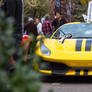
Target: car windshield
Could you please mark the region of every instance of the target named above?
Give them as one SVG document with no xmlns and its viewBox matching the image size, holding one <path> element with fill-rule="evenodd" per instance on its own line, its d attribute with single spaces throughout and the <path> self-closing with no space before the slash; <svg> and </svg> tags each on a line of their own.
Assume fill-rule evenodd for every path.
<svg viewBox="0 0 92 92">
<path fill-rule="evenodd" d="M 68 33 L 72 34 L 73 39 L 74 38 L 78 37 L 78 38 L 82 37 L 83 38 L 88 37 L 86 38 L 92 37 L 92 23 L 79 23 L 75 24 L 68 24 L 63 26 L 56 32 L 55 37 L 60 36 L 58 37 L 62 37 L 64 34 L 65 32 L 65 34 L 69 34 Z M 62 31 L 64 32 L 63 34 Z"/>
</svg>

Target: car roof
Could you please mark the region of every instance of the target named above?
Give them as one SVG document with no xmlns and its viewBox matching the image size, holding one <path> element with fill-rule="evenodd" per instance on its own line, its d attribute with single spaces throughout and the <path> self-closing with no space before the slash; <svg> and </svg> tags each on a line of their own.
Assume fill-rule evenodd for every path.
<svg viewBox="0 0 92 92">
<path fill-rule="evenodd" d="M 65 25 L 72 24 L 76 24 L 87 23 L 92 23 L 92 22 L 71 22 L 64 24 L 59 27 L 60 28 Z"/>
</svg>

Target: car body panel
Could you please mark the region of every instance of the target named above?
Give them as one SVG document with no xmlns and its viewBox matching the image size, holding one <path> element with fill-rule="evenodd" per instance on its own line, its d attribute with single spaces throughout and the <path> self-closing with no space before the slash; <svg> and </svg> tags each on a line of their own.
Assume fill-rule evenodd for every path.
<svg viewBox="0 0 92 92">
<path fill-rule="evenodd" d="M 92 76 L 92 70 L 90 70 L 86 72 L 83 70 L 78 71 L 80 72 L 76 72 L 76 70 L 68 70 L 70 71 L 62 72 L 55 75 L 57 75 L 70 76 Z M 53 75 L 53 72 L 51 72 L 53 71 L 43 70 L 38 71 L 44 74 Z"/>
<path fill-rule="evenodd" d="M 92 67 L 92 49 L 91 47 L 91 51 L 85 51 L 86 41 L 87 41 L 86 39 L 82 40 L 82 44 L 81 42 L 82 45 L 79 47 L 80 46 L 76 46 L 80 44 L 76 44 L 78 40 L 76 39 L 69 39 L 65 40 L 64 44 L 63 45 L 60 41 L 59 43 L 58 40 L 52 39 L 46 39 L 45 38 L 44 43 L 48 48 L 51 52 L 51 55 L 49 56 L 43 55 L 40 50 L 40 48 L 38 48 L 38 51 L 37 49 L 36 54 L 43 58 L 45 60 L 53 62 L 63 63 L 70 67 Z M 79 51 L 75 50 L 77 49 L 75 48 L 81 48 L 81 50 Z"/>
</svg>

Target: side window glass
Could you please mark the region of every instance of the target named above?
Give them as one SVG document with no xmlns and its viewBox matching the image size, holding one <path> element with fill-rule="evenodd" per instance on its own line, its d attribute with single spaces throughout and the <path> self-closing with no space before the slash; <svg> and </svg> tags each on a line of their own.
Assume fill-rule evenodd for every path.
<svg viewBox="0 0 92 92">
<path fill-rule="evenodd" d="M 62 29 L 60 32 L 60 37 L 63 37 L 65 35 L 62 33 Z"/>
<path fill-rule="evenodd" d="M 60 31 L 60 28 L 55 34 L 53 37 L 53 39 L 60 38 L 65 35 Z"/>
</svg>

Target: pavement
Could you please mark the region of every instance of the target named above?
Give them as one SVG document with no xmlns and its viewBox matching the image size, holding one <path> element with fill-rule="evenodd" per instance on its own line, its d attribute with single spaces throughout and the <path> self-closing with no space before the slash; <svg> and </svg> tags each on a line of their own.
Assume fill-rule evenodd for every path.
<svg viewBox="0 0 92 92">
<path fill-rule="evenodd" d="M 52 78 L 48 78 L 48 80 L 46 79 L 45 83 L 44 81 L 42 87 L 41 92 L 92 92 L 92 77 L 53 77 L 55 78 L 50 79 Z"/>
</svg>

